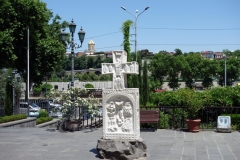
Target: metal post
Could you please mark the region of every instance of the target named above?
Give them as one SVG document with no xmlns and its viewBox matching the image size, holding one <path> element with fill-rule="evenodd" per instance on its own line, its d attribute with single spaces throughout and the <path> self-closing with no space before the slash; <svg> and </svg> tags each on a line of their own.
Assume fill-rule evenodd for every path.
<svg viewBox="0 0 240 160">
<path fill-rule="evenodd" d="M 73 20 L 72 20 L 70 24 L 69 23 L 69 27 L 71 35 L 71 42 L 70 46 L 71 50 L 71 64 L 72 62 L 71 71 L 71 87 L 73 90 L 74 84 L 74 50 L 75 46 L 74 39 L 74 34 L 76 26 L 76 25 Z M 78 48 L 82 47 L 82 43 L 84 40 L 85 33 L 82 29 L 82 26 L 80 30 L 78 33 L 79 38 L 81 43 L 81 46 L 78 45 L 76 48 Z M 71 107 L 74 108 L 75 108 L 75 110 L 74 110 L 72 110 L 72 115 L 74 112 L 75 111 L 75 119 L 76 117 L 76 112 L 76 108 L 74 107 L 74 92 L 71 92 L 71 103 L 72 101 Z M 66 41 L 66 39 L 68 34 L 63 30 L 60 35 L 60 37 L 62 41 Z"/>
<path fill-rule="evenodd" d="M 134 15 L 128 11 L 126 10 L 127 9 L 122 6 L 121 8 L 130 14 L 135 17 L 135 48 L 136 60 L 137 62 L 137 18 L 144 12 L 148 9 L 150 8 L 148 7 L 147 7 L 139 14 L 138 15 L 138 10 L 136 10 L 136 15 Z"/>
<path fill-rule="evenodd" d="M 138 10 L 136 10 L 135 24 L 135 48 L 136 62 L 137 60 L 137 20 L 138 17 L 137 13 L 138 15 Z"/>
<path fill-rule="evenodd" d="M 74 34 L 72 31 L 71 36 L 72 36 L 71 41 L 71 57 L 72 55 L 71 59 L 72 63 L 71 72 L 71 89 L 73 89 L 74 85 Z M 75 93 L 71 92 L 71 99 L 72 105 L 71 103 L 72 107 L 73 109 L 74 107 L 74 100 L 75 102 L 74 98 L 74 94 Z M 75 112 L 75 120 L 76 118 L 76 109 L 71 112 Z"/>
<path fill-rule="evenodd" d="M 15 114 L 14 110 L 15 112 L 15 91 L 14 84 L 12 84 L 13 90 L 13 109 L 12 107 L 13 111 L 13 116 Z"/>
<path fill-rule="evenodd" d="M 225 86 L 226 88 L 227 80 L 227 76 L 226 63 L 226 55 L 225 58 Z"/>
<path fill-rule="evenodd" d="M 27 49 L 28 47 L 27 52 L 27 85 L 26 89 L 27 95 L 27 116 L 29 116 L 29 27 L 28 29 L 27 36 L 27 41 L 28 45 L 26 46 L 28 46 Z"/>
</svg>

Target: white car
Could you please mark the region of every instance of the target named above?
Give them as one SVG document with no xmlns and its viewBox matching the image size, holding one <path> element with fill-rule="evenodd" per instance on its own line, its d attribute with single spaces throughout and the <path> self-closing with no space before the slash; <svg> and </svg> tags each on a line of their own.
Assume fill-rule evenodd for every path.
<svg viewBox="0 0 240 160">
<path fill-rule="evenodd" d="M 61 110 L 62 105 L 61 104 L 53 103 L 54 102 L 49 100 L 48 103 L 51 109 L 52 108 L 60 108 Z"/>
<path fill-rule="evenodd" d="M 39 112 L 41 108 L 42 107 L 40 107 L 34 103 L 29 102 L 29 106 L 27 103 L 28 102 L 20 102 L 20 113 L 26 113 L 27 115 L 28 109 L 28 105 L 29 107 L 29 116 L 32 117 L 37 117 L 39 116 Z"/>
</svg>

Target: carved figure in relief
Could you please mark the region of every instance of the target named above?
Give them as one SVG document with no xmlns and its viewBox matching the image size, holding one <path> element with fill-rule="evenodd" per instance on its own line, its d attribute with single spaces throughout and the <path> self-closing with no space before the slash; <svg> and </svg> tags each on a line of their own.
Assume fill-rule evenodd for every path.
<svg viewBox="0 0 240 160">
<path fill-rule="evenodd" d="M 124 70 L 126 71 L 124 72 L 129 72 L 129 68 L 128 64 L 125 64 Z"/>
<path fill-rule="evenodd" d="M 116 109 L 115 105 L 113 101 L 109 101 L 111 102 L 108 104 L 106 108 L 107 112 L 108 120 L 108 131 L 111 132 L 116 132 L 117 130 L 116 123 L 116 119 L 115 115 L 116 113 Z"/>
<path fill-rule="evenodd" d="M 132 62 L 130 66 L 130 71 L 133 72 L 134 72 L 134 64 Z"/>
<path fill-rule="evenodd" d="M 131 102 L 125 102 L 125 106 L 123 106 L 124 124 L 123 122 L 122 131 L 125 132 L 131 132 L 132 130 L 133 125 L 132 122 L 132 107 L 130 103 Z"/>
<path fill-rule="evenodd" d="M 123 89 L 124 88 L 124 84 L 122 83 L 124 83 L 121 75 L 117 75 L 115 79 L 114 86 L 115 89 Z"/>
<path fill-rule="evenodd" d="M 109 65 L 109 72 L 112 72 L 113 70 L 113 69 L 112 65 Z"/>
<path fill-rule="evenodd" d="M 108 72 L 108 68 L 107 65 L 104 65 L 103 68 L 103 72 L 106 73 Z"/>
<path fill-rule="evenodd" d="M 122 69 L 121 66 L 122 68 L 121 64 L 121 60 L 120 57 L 117 57 L 115 65 L 116 73 L 116 75 L 120 75 L 120 73 Z"/>
<path fill-rule="evenodd" d="M 122 126 L 124 121 L 123 110 L 123 106 L 124 102 L 122 101 L 120 102 L 115 102 L 117 110 L 117 114 L 116 117 L 117 115 L 116 121 L 117 119 L 117 124 L 120 128 Z"/>
<path fill-rule="evenodd" d="M 123 108 L 123 113 L 125 118 L 128 117 L 132 117 L 132 107 L 130 103 L 131 102 L 125 102 L 125 106 Z"/>
</svg>

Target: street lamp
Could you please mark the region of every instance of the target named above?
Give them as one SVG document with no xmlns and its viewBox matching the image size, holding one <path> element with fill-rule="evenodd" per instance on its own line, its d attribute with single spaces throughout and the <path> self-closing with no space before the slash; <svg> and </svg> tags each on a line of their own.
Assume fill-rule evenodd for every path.
<svg viewBox="0 0 240 160">
<path fill-rule="evenodd" d="M 226 86 L 227 82 L 226 84 L 227 79 L 227 75 L 226 62 L 226 55 L 224 59 L 225 61 L 225 88 Z"/>
<path fill-rule="evenodd" d="M 224 62 L 225 76 L 225 82 L 224 86 L 226 87 L 227 83 L 227 71 L 226 64 L 227 54 L 225 54 L 224 58 Z M 228 54 L 229 56 L 229 53 Z"/>
<path fill-rule="evenodd" d="M 69 28 L 71 36 L 70 49 L 71 47 L 71 64 L 72 62 L 71 71 L 71 88 L 75 87 L 74 86 L 74 49 L 79 48 L 83 47 L 82 46 L 83 40 L 84 42 L 85 33 L 82 28 L 82 26 L 79 32 L 78 33 L 79 39 L 81 43 L 81 45 L 80 46 L 75 43 L 74 42 L 74 34 L 76 27 L 76 25 L 73 20 L 72 20 L 70 24 L 69 23 Z M 60 35 L 60 39 L 63 41 L 66 41 L 68 34 L 69 33 L 67 33 L 63 30 Z M 74 102 L 74 95 L 71 91 L 71 96 L 72 106 Z"/>
<path fill-rule="evenodd" d="M 140 15 L 144 12 L 150 8 L 148 7 L 146 7 L 142 12 L 138 14 L 138 10 L 136 10 L 136 15 L 133 14 L 126 10 L 127 9 L 122 6 L 121 8 L 131 15 L 135 17 L 135 48 L 136 60 L 137 62 L 137 20 Z"/>
</svg>

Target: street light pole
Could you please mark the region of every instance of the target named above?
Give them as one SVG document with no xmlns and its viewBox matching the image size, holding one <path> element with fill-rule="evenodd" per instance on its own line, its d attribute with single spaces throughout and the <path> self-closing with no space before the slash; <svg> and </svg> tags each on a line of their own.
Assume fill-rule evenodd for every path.
<svg viewBox="0 0 240 160">
<path fill-rule="evenodd" d="M 225 86 L 226 88 L 227 80 L 227 75 L 226 62 L 226 55 L 225 58 Z"/>
<path fill-rule="evenodd" d="M 72 20 L 70 24 L 69 25 L 70 32 L 71 36 L 71 41 L 70 45 L 71 51 L 71 64 L 72 62 L 71 71 L 71 88 L 75 87 L 74 86 L 74 49 L 77 48 L 81 48 L 82 46 L 83 40 L 84 42 L 85 33 L 82 28 L 82 26 L 79 32 L 78 33 L 79 39 L 81 43 L 81 45 L 76 46 L 75 47 L 76 43 L 74 43 L 74 34 L 76 27 L 76 25 L 73 20 Z M 63 31 L 65 30 L 63 30 L 60 35 L 60 37 L 62 41 L 66 41 L 68 35 L 69 34 Z M 71 92 L 71 96 L 72 108 L 74 108 L 74 93 Z"/>
<path fill-rule="evenodd" d="M 126 10 L 127 9 L 122 6 L 121 8 L 134 17 L 135 17 L 135 48 L 136 62 L 137 60 L 137 20 L 140 15 L 148 9 L 150 8 L 148 7 L 147 7 L 139 14 L 138 15 L 138 10 L 136 10 L 136 14 L 134 15 L 128 11 Z"/>
</svg>

